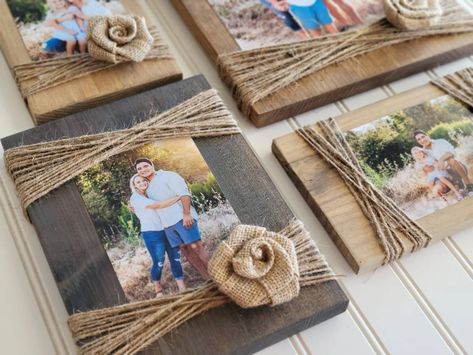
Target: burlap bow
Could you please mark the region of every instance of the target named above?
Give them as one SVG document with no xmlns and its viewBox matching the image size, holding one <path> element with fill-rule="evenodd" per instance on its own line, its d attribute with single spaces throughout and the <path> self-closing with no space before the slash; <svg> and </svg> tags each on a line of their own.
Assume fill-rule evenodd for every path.
<svg viewBox="0 0 473 355">
<path fill-rule="evenodd" d="M 385 16 L 392 25 L 403 30 L 413 30 L 426 29 L 439 23 L 442 18 L 443 11 L 440 0 L 385 0 L 384 2 Z"/>
<path fill-rule="evenodd" d="M 88 27 L 88 50 L 91 57 L 100 60 L 115 63 L 126 61 L 133 61 L 138 62 L 143 61 L 150 50 L 153 42 L 153 38 L 146 25 L 144 18 L 136 16 L 129 16 L 117 15 L 115 16 L 95 16 L 90 19 Z"/>
<path fill-rule="evenodd" d="M 241 225 L 234 229 L 229 238 L 221 243 L 214 253 L 209 265 L 209 273 L 218 286 L 220 291 L 224 293 L 240 306 L 244 308 L 249 308 L 264 305 L 277 305 L 288 301 L 297 296 L 300 289 L 298 263 L 294 243 L 284 235 L 267 231 L 264 227 Z"/>
</svg>

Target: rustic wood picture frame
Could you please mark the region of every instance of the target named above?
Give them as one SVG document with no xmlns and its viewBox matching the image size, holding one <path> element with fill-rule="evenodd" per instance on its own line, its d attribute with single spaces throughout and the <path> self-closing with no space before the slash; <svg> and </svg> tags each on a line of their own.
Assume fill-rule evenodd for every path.
<svg viewBox="0 0 473 355">
<path fill-rule="evenodd" d="M 306 77 L 296 83 L 265 98 L 251 106 L 249 117 L 252 122 L 258 127 L 267 125 L 356 94 L 457 59 L 473 53 L 473 35 L 467 34 L 439 36 L 415 40 L 388 47 L 381 48 L 369 53 L 330 66 Z M 219 55 L 242 50 L 207 0 L 172 0 L 174 5 L 196 38 L 205 50 L 212 61 L 216 63 Z"/>
<path fill-rule="evenodd" d="M 272 147 L 273 152 L 323 225 L 354 271 L 358 273 L 372 270 L 382 265 L 385 257 L 373 228 L 353 196 L 336 171 L 329 166 L 296 132 L 274 139 Z M 447 94 L 436 86 L 430 83 L 342 115 L 335 119 L 342 131 L 347 131 L 378 119 L 387 115 Z M 464 200 L 428 215 L 416 221 L 432 235 L 432 242 L 436 242 L 473 224 L 473 197 Z M 412 246 L 409 241 L 403 241 L 407 254 Z"/>
<path fill-rule="evenodd" d="M 28 213 L 33 223 L 67 309 L 68 313 L 118 305 L 126 302 L 122 289 L 74 182 L 68 182 L 28 207 Z M 254 352 L 344 311 L 349 302 L 336 281 L 330 281 L 314 286 L 303 288 L 299 296 L 291 302 L 275 307 L 261 307 L 249 310 L 242 309 L 233 304 L 228 304 L 210 311 L 191 320 L 176 330 L 162 338 L 145 353 L 162 354 L 242 354 Z M 260 225 L 279 232 L 294 216 L 241 134 L 228 136 L 195 139 L 195 142 L 242 223 Z M 147 119 L 150 111 L 162 112 L 210 88 L 204 76 L 197 76 L 73 115 L 2 139 L 4 150 L 15 146 L 122 129 Z"/>
<path fill-rule="evenodd" d="M 150 59 L 139 63 L 133 62 L 123 63 L 108 69 L 105 69 L 41 91 L 28 96 L 25 100 L 34 122 L 40 124 L 77 112 L 161 85 L 182 79 L 182 72 L 174 59 Z M 32 62 L 16 24 L 12 16 L 6 0 L 0 0 L 0 22 L 2 26 L 0 33 L 0 47 L 11 70 L 18 65 Z M 143 0 L 120 0 L 124 6 L 131 13 L 145 17 L 149 26 L 150 22 L 141 4 Z"/>
</svg>

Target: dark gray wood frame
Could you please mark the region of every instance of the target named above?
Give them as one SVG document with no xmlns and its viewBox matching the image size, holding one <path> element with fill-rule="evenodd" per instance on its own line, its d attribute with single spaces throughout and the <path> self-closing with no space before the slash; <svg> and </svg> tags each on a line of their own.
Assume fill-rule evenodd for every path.
<svg viewBox="0 0 473 355">
<path fill-rule="evenodd" d="M 66 307 L 69 313 L 119 305 L 126 302 L 125 296 L 76 186 L 74 182 L 68 182 L 28 207 L 28 213 L 35 228 Z M 251 353 L 343 312 L 347 308 L 348 300 L 336 281 L 331 281 L 316 286 L 304 288 L 299 297 L 289 303 L 276 307 L 262 307 L 251 310 L 245 310 L 231 304 L 214 309 L 190 321 L 158 341 L 144 353 L 152 354 L 240 354 Z M 294 216 L 241 134 L 194 140 L 242 223 L 260 225 L 275 231 L 282 229 Z M 162 112 L 211 87 L 203 76 L 197 76 L 73 115 L 2 139 L 1 142 L 5 150 L 17 146 L 126 128 L 145 119 L 151 110 Z"/>
</svg>

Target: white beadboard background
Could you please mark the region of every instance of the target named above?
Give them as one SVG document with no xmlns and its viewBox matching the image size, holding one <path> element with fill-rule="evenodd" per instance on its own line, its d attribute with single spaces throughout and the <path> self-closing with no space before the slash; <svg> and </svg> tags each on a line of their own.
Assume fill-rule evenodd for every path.
<svg viewBox="0 0 473 355">
<path fill-rule="evenodd" d="M 473 228 L 465 230 L 400 261 L 367 274 L 356 277 L 270 151 L 272 139 L 290 132 L 299 126 L 352 110 L 426 83 L 432 78 L 449 73 L 473 64 L 473 58 L 466 58 L 430 71 L 413 76 L 263 128 L 257 129 L 239 113 L 227 89 L 218 77 L 215 67 L 206 56 L 168 0 L 136 0 L 141 2 L 170 45 L 186 76 L 203 73 L 214 87 L 218 89 L 227 105 L 235 114 L 249 143 L 296 215 L 303 221 L 337 273 L 347 275 L 340 281 L 351 302 L 347 312 L 261 351 L 259 355 L 356 354 L 473 354 Z M 33 228 L 23 217 L 13 187 L 2 162 L 0 174 L 0 353 L 10 355 L 73 354 L 77 351 L 69 335 L 66 323 L 67 316 Z M 6 136 L 34 126 L 31 120 L 3 57 L 0 57 L 0 136 Z"/>
</svg>

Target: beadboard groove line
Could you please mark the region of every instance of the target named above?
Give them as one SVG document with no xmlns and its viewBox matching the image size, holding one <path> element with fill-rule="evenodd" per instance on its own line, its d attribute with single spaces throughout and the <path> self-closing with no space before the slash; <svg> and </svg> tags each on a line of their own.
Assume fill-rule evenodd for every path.
<svg viewBox="0 0 473 355">
<path fill-rule="evenodd" d="M 62 332 L 59 331 L 60 327 L 48 298 L 43 284 L 37 271 L 38 269 L 34 264 L 34 259 L 25 240 L 25 235 L 21 227 L 21 224 L 18 219 L 18 210 L 15 212 L 12 207 L 14 206 L 5 183 L 5 171 L 3 167 L 0 172 L 0 207 L 7 218 L 8 227 L 22 264 L 25 269 L 25 273 L 33 293 L 37 306 L 56 352 L 63 355 L 67 350 L 67 342 L 63 336 Z M 4 165 L 2 159 L 0 164 Z"/>
<path fill-rule="evenodd" d="M 467 353 L 458 340 L 445 323 L 435 309 L 424 295 L 408 272 L 402 264 L 398 262 L 396 262 L 391 265 L 397 275 L 402 276 L 403 282 L 407 284 L 406 286 L 410 291 L 411 295 L 415 298 L 419 306 L 424 312 L 440 335 L 453 353 L 458 354 Z"/>
<path fill-rule="evenodd" d="M 469 275 L 473 280 L 473 264 L 462 250 L 460 246 L 457 245 L 455 239 L 449 238 L 447 238 L 444 242 L 445 246 L 449 249 L 452 254 L 456 255 L 457 258 L 460 262 L 464 269 Z"/>
</svg>

